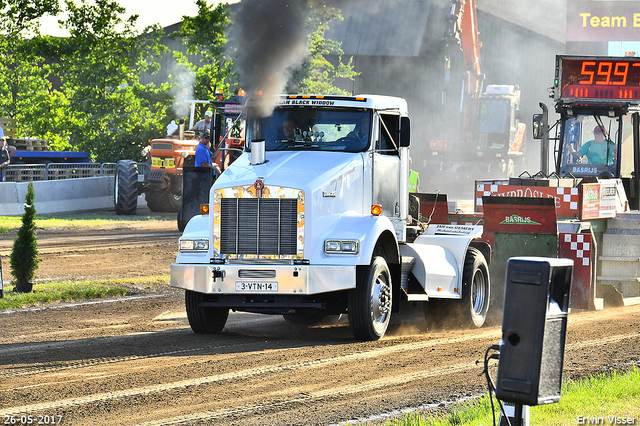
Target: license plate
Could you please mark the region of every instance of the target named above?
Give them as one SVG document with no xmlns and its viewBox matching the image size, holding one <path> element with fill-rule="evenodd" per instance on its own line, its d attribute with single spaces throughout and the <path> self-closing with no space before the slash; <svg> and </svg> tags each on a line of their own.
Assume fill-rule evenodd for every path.
<svg viewBox="0 0 640 426">
<path fill-rule="evenodd" d="M 278 291 L 278 282 L 236 282 L 236 291 L 251 291 L 274 292 Z"/>
<path fill-rule="evenodd" d="M 158 167 L 163 168 L 161 167 L 167 168 L 171 168 L 175 167 L 175 160 L 171 158 L 167 159 L 157 158 L 153 157 L 151 163 L 152 163 L 152 167 Z"/>
</svg>

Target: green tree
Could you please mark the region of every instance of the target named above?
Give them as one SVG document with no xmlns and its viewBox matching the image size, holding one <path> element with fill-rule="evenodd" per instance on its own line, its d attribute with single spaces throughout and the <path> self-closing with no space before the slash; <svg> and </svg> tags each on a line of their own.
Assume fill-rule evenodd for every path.
<svg viewBox="0 0 640 426">
<path fill-rule="evenodd" d="M 190 57 L 179 52 L 173 52 L 180 69 L 184 72 L 191 72 L 195 80 L 181 82 L 174 80 L 175 84 L 187 89 L 186 85 L 193 83 L 192 96 L 196 99 L 206 100 L 215 99 L 216 95 L 221 93 L 226 97 L 238 90 L 231 58 L 225 55 L 226 40 L 225 33 L 230 21 L 230 9 L 228 4 L 222 3 L 214 7 L 209 5 L 203 0 L 195 0 L 198 7 L 198 13 L 195 17 L 184 16 L 180 30 L 175 35 L 181 38 Z M 201 105 L 198 117 L 204 113 L 206 105 Z"/>
<path fill-rule="evenodd" d="M 147 145 L 149 140 L 163 135 L 165 127 L 168 123 L 167 110 L 172 103 L 167 84 L 157 89 L 153 84 L 143 85 L 139 83 L 140 72 L 157 70 L 158 64 L 156 59 L 164 51 L 159 42 L 162 32 L 158 25 L 149 27 L 140 34 L 135 30 L 137 14 L 123 20 L 125 9 L 112 0 L 95 0 L 95 5 L 82 0 L 78 6 L 71 0 L 66 0 L 68 17 L 60 23 L 71 34 L 50 49 L 62 81 L 62 89 L 68 101 L 69 120 L 72 144 L 81 150 L 90 151 L 99 162 L 114 161 L 124 158 L 140 158 L 141 148 Z"/>
<path fill-rule="evenodd" d="M 24 212 L 22 216 L 22 224 L 18 231 L 16 239 L 14 241 L 10 259 L 11 272 L 15 279 L 15 291 L 27 293 L 32 291 L 32 281 L 35 276 L 35 272 L 40 262 L 37 244 L 37 239 L 35 234 L 36 226 L 34 221 L 36 212 L 34 204 L 35 193 L 33 183 L 29 181 L 27 192 L 25 198 Z"/>
<path fill-rule="evenodd" d="M 52 122 L 64 121 L 64 114 L 58 106 L 65 103 L 64 96 L 52 91 L 51 85 L 47 78 L 51 73 L 51 68 L 39 48 L 49 38 L 40 35 L 38 19 L 46 14 L 56 15 L 60 10 L 58 0 L 0 0 L 0 68 L 0 116 L 7 116 L 16 119 L 18 136 L 36 136 L 43 137 L 47 132 L 39 127 L 45 117 Z M 58 130 L 51 127 L 49 138 L 59 140 L 55 135 Z"/>
<path fill-rule="evenodd" d="M 309 56 L 298 69 L 294 70 L 285 90 L 289 93 L 326 94 L 349 94 L 349 92 L 335 85 L 336 79 L 345 79 L 353 81 L 358 74 L 353 67 L 353 58 L 349 58 L 348 62 L 343 62 L 343 52 L 340 42 L 325 38 L 325 33 L 329 28 L 329 22 L 336 20 L 343 20 L 339 9 L 312 2 L 310 14 L 307 25 L 311 31 L 308 38 L 309 50 Z M 336 65 L 327 60 L 327 55 L 336 55 L 338 59 Z"/>
</svg>

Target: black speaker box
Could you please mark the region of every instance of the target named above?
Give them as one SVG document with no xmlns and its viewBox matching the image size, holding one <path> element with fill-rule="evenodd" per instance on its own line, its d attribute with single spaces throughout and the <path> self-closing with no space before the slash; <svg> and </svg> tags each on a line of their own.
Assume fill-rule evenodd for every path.
<svg viewBox="0 0 640 426">
<path fill-rule="evenodd" d="M 570 292 L 573 268 L 573 260 L 538 257 L 515 257 L 508 260 L 507 269 L 501 344 L 496 387 L 496 397 L 507 402 L 532 406 L 542 404 L 558 402 L 560 398 L 562 379 L 562 372 Z"/>
</svg>

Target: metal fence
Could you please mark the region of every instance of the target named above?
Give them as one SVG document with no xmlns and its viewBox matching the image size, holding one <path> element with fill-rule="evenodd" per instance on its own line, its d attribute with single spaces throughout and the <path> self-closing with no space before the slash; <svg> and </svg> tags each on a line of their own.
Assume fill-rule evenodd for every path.
<svg viewBox="0 0 640 426">
<path fill-rule="evenodd" d="M 116 163 L 49 163 L 51 164 L 13 165 L 6 166 L 5 181 L 21 182 L 32 181 L 57 180 L 92 177 L 111 176 L 115 176 L 116 167 Z"/>
<path fill-rule="evenodd" d="M 117 163 L 50 163 L 48 164 L 26 164 L 8 165 L 5 170 L 6 171 L 4 181 L 21 182 L 53 180 L 58 180 L 80 178 L 94 177 L 115 176 Z M 139 175 L 143 175 L 147 163 L 138 163 L 138 171 Z"/>
</svg>

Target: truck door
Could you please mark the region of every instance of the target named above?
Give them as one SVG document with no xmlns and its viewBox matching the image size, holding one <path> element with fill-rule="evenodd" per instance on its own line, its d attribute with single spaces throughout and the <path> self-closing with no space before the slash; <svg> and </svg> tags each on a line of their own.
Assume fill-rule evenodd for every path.
<svg viewBox="0 0 640 426">
<path fill-rule="evenodd" d="M 373 204 L 378 204 L 382 206 L 382 213 L 384 216 L 397 218 L 400 214 L 400 161 L 398 148 L 399 142 L 400 116 L 389 114 L 374 114 L 374 136 L 372 156 L 373 156 Z"/>
</svg>

